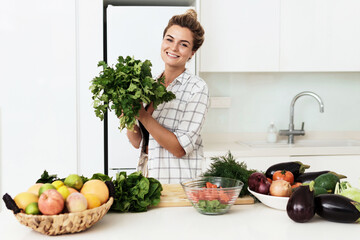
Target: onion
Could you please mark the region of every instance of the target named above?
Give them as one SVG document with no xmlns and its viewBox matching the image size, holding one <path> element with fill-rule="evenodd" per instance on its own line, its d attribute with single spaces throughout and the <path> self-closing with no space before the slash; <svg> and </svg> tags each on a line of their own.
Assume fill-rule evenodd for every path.
<svg viewBox="0 0 360 240">
<path fill-rule="evenodd" d="M 291 195 L 292 191 L 292 189 L 290 183 L 284 180 L 275 180 L 277 181 L 273 181 L 270 186 L 270 195 L 274 196 L 283 197 L 288 197 Z"/>
<path fill-rule="evenodd" d="M 263 194 L 268 194 L 269 192 L 270 184 L 266 178 L 267 177 L 263 174 L 259 172 L 256 172 L 251 174 L 248 180 L 248 183 L 250 190 Z"/>
</svg>

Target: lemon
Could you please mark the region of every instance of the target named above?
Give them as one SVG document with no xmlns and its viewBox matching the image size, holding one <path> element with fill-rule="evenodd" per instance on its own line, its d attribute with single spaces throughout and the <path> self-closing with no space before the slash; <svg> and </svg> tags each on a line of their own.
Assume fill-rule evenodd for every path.
<svg viewBox="0 0 360 240">
<path fill-rule="evenodd" d="M 25 210 L 25 209 L 27 206 L 29 204 L 33 202 L 38 202 L 38 196 L 36 194 L 28 192 L 22 192 L 15 196 L 14 199 L 15 202 L 18 207 Z"/>
<path fill-rule="evenodd" d="M 98 207 L 101 205 L 100 199 L 94 194 L 84 194 L 85 199 L 86 197 L 87 203 L 87 208 L 90 209 Z"/>
<path fill-rule="evenodd" d="M 52 186 L 53 184 L 55 188 L 58 189 L 63 186 L 64 186 L 64 184 L 61 180 L 57 180 L 53 182 L 52 181 Z"/>
<path fill-rule="evenodd" d="M 38 203 L 37 202 L 33 202 L 29 204 L 28 204 L 26 208 L 25 209 L 25 213 L 28 214 L 35 215 L 39 215 L 40 213 L 40 211 L 38 207 Z"/>
<path fill-rule="evenodd" d="M 77 190 L 80 190 L 82 188 L 83 184 L 82 178 L 79 175 L 75 174 L 71 174 L 65 179 L 64 184 L 69 187 L 74 188 Z"/>
<path fill-rule="evenodd" d="M 65 201 L 66 199 L 70 194 L 70 192 L 68 188 L 65 186 L 66 185 L 59 187 L 57 190 L 63 197 Z"/>
</svg>

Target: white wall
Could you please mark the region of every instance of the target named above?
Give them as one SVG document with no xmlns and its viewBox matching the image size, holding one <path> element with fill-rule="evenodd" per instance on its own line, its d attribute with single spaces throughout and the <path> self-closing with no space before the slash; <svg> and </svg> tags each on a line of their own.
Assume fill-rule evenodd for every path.
<svg viewBox="0 0 360 240">
<path fill-rule="evenodd" d="M 289 111 L 292 98 L 298 93 L 304 91 L 312 91 L 318 94 L 323 100 L 325 109 L 324 113 L 319 113 L 319 106 L 317 102 L 314 98 L 307 96 L 302 97 L 297 100 L 295 105 L 294 122 L 297 129 L 301 127 L 301 122 L 305 122 L 305 131 L 360 131 L 360 72 L 353 73 L 201 73 L 201 77 L 205 79 L 209 86 L 211 96 L 218 97 L 230 97 L 233 105 L 227 109 L 210 109 L 203 131 L 207 133 L 217 133 L 266 132 L 270 122 L 274 121 L 278 129 L 287 129 L 289 122 Z"/>
<path fill-rule="evenodd" d="M 0 81 L 1 135 L 2 142 L 1 151 L 2 169 L 1 176 L 3 193 L 7 192 L 13 197 L 18 193 L 27 190 L 40 176 L 45 169 L 50 173 L 56 173 L 60 176 L 76 172 L 77 161 L 76 156 L 76 52 L 75 29 L 75 2 L 71 0 L 58 1 L 54 0 L 21 0 L 17 1 L 2 1 L 0 11 Z"/>
</svg>

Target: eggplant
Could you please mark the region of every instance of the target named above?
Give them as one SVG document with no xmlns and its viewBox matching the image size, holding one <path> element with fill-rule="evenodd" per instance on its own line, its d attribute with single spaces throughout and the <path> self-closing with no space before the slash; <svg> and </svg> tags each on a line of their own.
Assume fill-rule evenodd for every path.
<svg viewBox="0 0 360 240">
<path fill-rule="evenodd" d="M 307 169 L 311 167 L 309 165 L 305 165 L 298 161 L 294 161 L 292 162 L 284 162 L 273 165 L 268 168 L 265 173 L 266 177 L 272 179 L 274 173 L 279 170 L 285 170 L 289 171 L 293 173 L 295 179 L 302 173 L 304 173 L 306 168 Z"/>
<path fill-rule="evenodd" d="M 339 179 L 346 178 L 346 176 L 339 174 L 336 173 L 331 171 L 326 170 L 324 171 L 308 172 L 302 173 L 295 178 L 295 182 L 299 182 L 303 183 L 310 182 L 313 180 L 314 180 L 319 176 L 323 174 L 330 173 L 331 173 L 337 176 Z"/>
<path fill-rule="evenodd" d="M 307 222 L 312 219 L 315 214 L 315 209 L 314 192 L 310 187 L 306 185 L 304 185 L 297 187 L 297 188 L 292 194 L 288 201 L 286 209 L 288 215 L 293 221 L 301 223 Z"/>
<path fill-rule="evenodd" d="M 335 222 L 346 223 L 360 223 L 360 203 L 352 200 L 348 198 L 341 195 L 333 194 L 322 194 L 315 197 L 315 202 L 316 214 L 325 219 L 329 221 Z"/>
</svg>

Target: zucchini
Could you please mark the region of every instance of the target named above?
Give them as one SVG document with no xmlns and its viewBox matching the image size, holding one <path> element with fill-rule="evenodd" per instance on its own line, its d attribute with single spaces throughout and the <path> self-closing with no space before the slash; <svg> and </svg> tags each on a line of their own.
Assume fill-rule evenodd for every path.
<svg viewBox="0 0 360 240">
<path fill-rule="evenodd" d="M 336 173 L 331 171 L 326 170 L 324 171 L 309 172 L 301 173 L 296 179 L 295 177 L 295 182 L 299 182 L 303 183 L 312 181 L 313 180 L 319 176 L 326 173 L 331 173 L 339 177 L 339 179 L 346 178 L 346 176 L 339 174 Z"/>
<path fill-rule="evenodd" d="M 335 194 L 322 194 L 315 197 L 315 208 L 316 214 L 325 219 L 329 221 L 344 223 L 360 223 L 360 203 L 343 196 Z"/>
<path fill-rule="evenodd" d="M 318 187 L 326 189 L 329 193 L 333 193 L 335 189 L 337 183 L 341 181 L 340 180 L 339 177 L 332 173 L 325 173 L 315 178 L 314 183 L 314 187 Z"/>
</svg>

